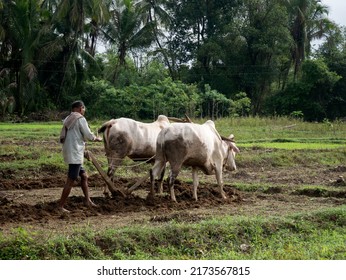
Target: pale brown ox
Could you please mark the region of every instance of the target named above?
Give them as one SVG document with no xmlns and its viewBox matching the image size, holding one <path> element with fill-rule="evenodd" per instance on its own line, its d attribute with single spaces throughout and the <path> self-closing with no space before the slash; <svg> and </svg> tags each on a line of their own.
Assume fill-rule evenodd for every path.
<svg viewBox="0 0 346 280">
<path fill-rule="evenodd" d="M 126 118 L 113 119 L 103 124 L 104 125 L 97 131 L 104 134 L 104 146 L 108 163 L 108 170 L 107 175 L 113 177 L 118 166 L 121 165 L 123 160 L 126 156 L 135 161 L 146 161 L 152 158 L 156 152 L 156 142 L 158 134 L 163 128 L 168 126 L 170 123 L 167 117 L 163 115 L 159 115 L 156 121 L 151 123 L 145 123 Z M 104 187 L 104 194 L 108 195 L 107 189 Z"/>
<path fill-rule="evenodd" d="M 235 155 L 239 150 L 232 140 L 221 137 L 217 131 L 214 122 L 209 120 L 203 124 L 185 123 L 174 123 L 162 130 L 159 134 L 157 140 L 155 163 L 150 171 L 151 187 L 151 195 L 154 195 L 155 177 L 161 176 L 158 180 L 159 186 L 159 192 L 162 193 L 162 183 L 166 162 L 170 163 L 169 185 L 171 200 L 176 202 L 174 187 L 174 182 L 180 171 L 183 165 L 192 167 L 193 187 L 193 197 L 197 202 L 197 188 L 199 183 L 197 171 L 200 169 L 207 175 L 215 174 L 222 198 L 227 199 L 223 187 L 223 168 L 231 171 L 236 170 Z"/>
</svg>

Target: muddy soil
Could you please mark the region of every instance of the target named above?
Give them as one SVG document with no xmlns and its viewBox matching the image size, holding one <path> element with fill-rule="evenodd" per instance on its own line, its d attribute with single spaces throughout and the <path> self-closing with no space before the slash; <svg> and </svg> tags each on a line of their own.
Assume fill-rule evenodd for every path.
<svg viewBox="0 0 346 280">
<path fill-rule="evenodd" d="M 130 195 L 125 198 L 120 195 L 108 198 L 103 195 L 104 179 L 97 173 L 89 174 L 89 183 L 91 198 L 99 207 L 87 208 L 83 203 L 83 194 L 78 184 L 72 191 L 65 207 L 71 211 L 68 215 L 58 210 L 57 203 L 60 197 L 66 174 L 60 173 L 55 173 L 48 169 L 30 178 L 21 178 L 5 170 L 0 171 L 0 231 L 4 234 L 11 234 L 15 228 L 21 227 L 31 231 L 45 231 L 49 234 L 56 233 L 62 233 L 66 234 L 84 226 L 97 230 L 121 227 L 129 225 L 142 225 L 146 224 L 155 225 L 172 220 L 183 222 L 193 222 L 213 217 L 228 215 L 266 215 L 284 215 L 336 206 L 346 204 L 346 186 L 340 178 L 346 178 L 346 166 L 306 168 L 302 167 L 292 168 L 259 168 L 242 166 L 234 173 L 225 174 L 224 178 L 227 201 L 221 198 L 214 176 L 207 176 L 200 173 L 200 185 L 198 191 L 199 201 L 194 201 L 192 197 L 192 184 L 178 181 L 176 185 L 176 191 L 177 203 L 171 202 L 167 190 L 162 196 L 149 197 L 149 180 L 144 183 Z M 324 186 L 332 191 L 327 193 L 316 190 L 308 191 L 299 191 L 302 185 L 315 185 Z M 116 180 L 116 185 L 129 186 L 137 179 L 122 179 Z M 257 187 L 253 190 L 241 190 L 235 186 L 241 183 L 252 184 Z M 179 177 L 191 176 L 189 170 L 184 170 Z"/>
</svg>

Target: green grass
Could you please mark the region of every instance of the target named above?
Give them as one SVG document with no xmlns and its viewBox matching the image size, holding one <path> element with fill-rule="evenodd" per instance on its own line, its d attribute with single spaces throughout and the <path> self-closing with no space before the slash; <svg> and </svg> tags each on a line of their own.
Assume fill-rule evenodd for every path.
<svg viewBox="0 0 346 280">
<path fill-rule="evenodd" d="M 303 162 L 313 162 L 305 159 L 311 157 L 315 163 L 333 164 L 344 159 L 346 155 L 346 124 L 341 122 L 325 123 L 308 123 L 287 118 L 229 118 L 214 121 L 220 134 L 228 136 L 232 132 L 235 136 L 236 142 L 242 152 L 237 158 L 237 162 L 241 164 L 283 166 L 288 166 Z M 0 123 L 0 157 L 4 159 L 0 161 L 0 169 L 36 169 L 42 166 L 55 166 L 59 169 L 64 169 L 61 153 L 61 146 L 58 141 L 61 127 L 61 122 L 50 122 L 48 123 Z M 103 143 L 89 143 L 88 147 L 93 148 L 101 152 L 102 156 L 99 156 L 99 160 L 105 167 L 106 161 L 103 155 Z M 94 132 L 105 121 L 91 121 L 91 128 Z M 332 150 L 333 157 L 324 157 L 324 151 L 329 152 Z M 258 149 L 258 154 L 249 153 L 246 149 Z M 206 120 L 194 120 L 199 123 Z M 287 149 L 294 152 L 287 154 Z M 316 149 L 321 154 L 315 154 Z M 89 166 L 93 171 L 93 165 Z"/>
<path fill-rule="evenodd" d="M 346 123 L 337 121 L 330 123 L 309 123 L 298 120 L 294 120 L 287 118 L 265 118 L 249 117 L 247 118 L 226 118 L 215 120 L 216 127 L 221 134 L 227 136 L 232 132 L 235 136 L 237 141 L 242 142 L 248 142 L 263 139 L 284 139 L 289 141 L 299 139 L 303 141 L 315 139 L 319 142 L 323 141 L 338 140 L 345 142 L 346 134 Z M 57 140 L 59 135 L 62 124 L 61 122 L 51 122 L 41 123 L 0 123 L 0 130 L 2 133 L 0 140 L 10 140 L 27 139 L 40 141 L 45 140 Z M 92 131 L 96 132 L 99 127 L 104 123 L 104 119 L 97 121 L 89 121 Z M 206 119 L 195 119 L 195 123 L 203 123 Z"/>
<path fill-rule="evenodd" d="M 235 136 L 236 140 L 240 142 L 246 141 L 245 142 L 262 139 L 324 139 L 328 141 L 331 139 L 341 139 L 345 140 L 346 136 L 346 123 L 338 121 L 325 123 L 313 123 L 305 122 L 288 118 L 266 118 L 250 117 L 248 118 L 225 118 L 216 121 L 216 127 L 222 135 L 227 136 L 232 132 Z"/>
<path fill-rule="evenodd" d="M 100 232 L 96 232 L 86 228 L 80 229 L 69 235 L 42 236 L 38 233 L 29 233 L 21 228 L 15 229 L 13 235 L 4 237 L 0 233 L 0 259 L 120 259 L 124 260 L 147 259 L 248 259 L 275 260 L 284 259 L 313 259 L 317 260 L 326 259 L 330 260 L 341 259 L 346 259 L 346 206 L 342 206 L 331 209 L 306 213 L 300 213 L 284 217 L 258 217 L 231 216 L 203 221 L 198 223 L 179 223 L 174 221 L 156 226 L 150 225 L 127 227 L 119 229 L 110 229 Z"/>
<path fill-rule="evenodd" d="M 0 138 L 0 160 L 0 170 L 12 170 L 15 172 L 19 170 L 26 170 L 30 172 L 31 169 L 39 170 L 43 168 L 51 167 L 57 170 L 65 170 L 66 166 L 62 158 L 61 145 L 58 141 L 62 124 L 59 122 L 51 122 L 47 123 L 0 123 L 0 129 L 1 133 Z M 103 143 L 92 143 L 89 147 L 95 147 L 102 151 L 103 148 Z M 94 124 L 90 127 L 96 132 L 98 126 Z M 89 165 L 93 171 L 93 166 Z"/>
<path fill-rule="evenodd" d="M 250 143 L 241 143 L 237 146 L 242 147 L 253 147 L 269 149 L 274 149 L 295 150 L 318 150 L 339 149 L 344 149 L 345 151 L 346 140 L 345 143 L 335 144 L 337 143 L 316 143 L 286 142 L 278 143 L 280 142 Z"/>
<path fill-rule="evenodd" d="M 300 195 L 304 195 L 314 197 L 346 197 L 346 192 L 345 188 L 325 186 L 304 185 L 303 185 L 293 191 L 293 194 Z"/>
<path fill-rule="evenodd" d="M 59 137 L 62 126 L 62 122 L 52 122 L 38 123 L 32 122 L 34 123 L 0 123 L 0 129 L 1 133 L 0 140 L 3 141 L 25 140 L 26 141 L 30 140 L 31 141 L 54 141 L 58 142 Z M 91 122 L 90 124 L 92 131 L 96 132 L 98 127 L 103 123 L 98 124 Z"/>
<path fill-rule="evenodd" d="M 286 186 L 275 186 L 275 188 L 272 184 L 256 183 L 250 183 L 252 184 L 246 183 L 242 183 L 236 182 L 238 183 L 233 183 L 232 186 L 241 191 L 250 192 L 254 192 L 259 191 L 265 193 L 276 192 L 280 192 L 286 188 Z"/>
</svg>

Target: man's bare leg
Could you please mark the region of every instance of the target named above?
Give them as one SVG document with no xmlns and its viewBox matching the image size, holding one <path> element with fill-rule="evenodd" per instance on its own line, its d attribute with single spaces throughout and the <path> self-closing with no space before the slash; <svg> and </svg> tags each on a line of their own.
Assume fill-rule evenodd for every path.
<svg viewBox="0 0 346 280">
<path fill-rule="evenodd" d="M 83 173 L 81 176 L 81 186 L 83 193 L 85 197 L 85 205 L 89 207 L 97 207 L 97 205 L 91 201 L 89 193 L 88 181 L 88 177 L 86 173 Z"/>
<path fill-rule="evenodd" d="M 69 212 L 71 212 L 64 208 L 67 199 L 69 195 L 74 184 L 74 180 L 67 178 L 67 180 L 63 189 L 61 197 L 59 203 L 59 207 L 62 211 L 67 213 Z"/>
</svg>

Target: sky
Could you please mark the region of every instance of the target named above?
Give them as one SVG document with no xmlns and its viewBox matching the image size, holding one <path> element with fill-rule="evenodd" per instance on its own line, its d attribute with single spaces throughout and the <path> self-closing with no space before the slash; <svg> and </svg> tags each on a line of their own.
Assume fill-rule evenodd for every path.
<svg viewBox="0 0 346 280">
<path fill-rule="evenodd" d="M 322 0 L 321 3 L 329 8 L 329 13 L 327 17 L 334 22 L 339 25 L 344 26 L 346 27 L 346 0 Z M 319 46 L 324 40 L 322 39 L 317 39 L 313 41 L 312 46 L 313 49 L 317 49 Z"/>
<path fill-rule="evenodd" d="M 341 25 L 346 26 L 346 1 L 344 0 L 322 0 L 322 4 L 323 4 L 329 7 L 329 13 L 328 18 L 334 21 L 338 24 Z"/>
</svg>

